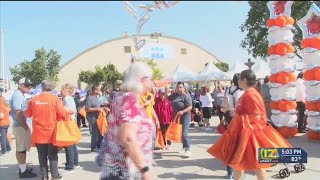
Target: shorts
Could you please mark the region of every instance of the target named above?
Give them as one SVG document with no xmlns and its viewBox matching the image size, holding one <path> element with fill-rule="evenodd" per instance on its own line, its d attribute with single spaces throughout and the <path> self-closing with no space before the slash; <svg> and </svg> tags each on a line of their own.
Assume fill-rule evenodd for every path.
<svg viewBox="0 0 320 180">
<path fill-rule="evenodd" d="M 210 107 L 204 107 L 203 110 L 203 117 L 207 119 L 210 119 L 212 114 L 212 108 Z"/>
<path fill-rule="evenodd" d="M 31 132 L 30 128 L 27 130 L 26 130 L 22 127 L 13 127 L 13 132 L 15 136 L 16 142 L 16 152 L 18 152 L 29 151 L 31 146 Z"/>
</svg>

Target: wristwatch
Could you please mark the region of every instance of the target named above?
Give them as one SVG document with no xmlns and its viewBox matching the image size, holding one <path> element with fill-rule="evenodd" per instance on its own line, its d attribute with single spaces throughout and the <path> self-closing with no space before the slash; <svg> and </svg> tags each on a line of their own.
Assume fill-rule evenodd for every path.
<svg viewBox="0 0 320 180">
<path fill-rule="evenodd" d="M 140 171 L 143 175 L 144 173 L 149 171 L 149 167 L 147 166 L 146 166 L 141 169 L 140 170 Z"/>
</svg>

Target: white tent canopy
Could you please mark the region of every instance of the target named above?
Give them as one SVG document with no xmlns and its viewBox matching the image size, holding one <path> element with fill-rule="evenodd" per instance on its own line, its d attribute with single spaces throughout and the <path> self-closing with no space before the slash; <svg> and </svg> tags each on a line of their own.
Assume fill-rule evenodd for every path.
<svg viewBox="0 0 320 180">
<path fill-rule="evenodd" d="M 214 67 L 213 63 L 208 63 L 205 67 L 198 75 L 196 79 L 196 81 L 204 81 L 219 80 L 217 81 L 229 80 L 228 74 L 222 71 L 215 66 Z"/>
<path fill-rule="evenodd" d="M 255 72 L 257 79 L 262 79 L 266 77 L 264 76 L 270 76 L 270 69 L 268 63 L 261 60 L 258 61 L 257 60 L 253 66 L 252 65 L 252 70 Z M 227 72 L 231 80 L 233 76 L 235 73 L 240 73 L 244 70 L 247 70 L 248 68 L 245 64 L 241 63 L 234 63 L 234 65 L 230 68 L 231 69 Z"/>
<path fill-rule="evenodd" d="M 261 60 L 256 62 L 255 63 L 252 67 L 252 70 L 255 72 L 257 79 L 262 79 L 266 77 L 266 76 L 270 76 L 270 69 L 268 63 Z"/>
<path fill-rule="evenodd" d="M 194 81 L 196 78 L 196 74 L 195 74 L 186 67 L 184 65 L 180 64 L 175 68 L 175 70 L 174 71 L 164 78 L 163 77 L 162 81 L 173 82 L 177 82 L 182 81 L 180 82 Z"/>
<path fill-rule="evenodd" d="M 233 77 L 235 75 L 233 74 L 240 73 L 244 70 L 247 70 L 248 68 L 245 64 L 241 63 L 237 63 L 235 62 L 232 67 L 231 67 L 227 73 L 229 76 L 230 81 Z"/>
</svg>

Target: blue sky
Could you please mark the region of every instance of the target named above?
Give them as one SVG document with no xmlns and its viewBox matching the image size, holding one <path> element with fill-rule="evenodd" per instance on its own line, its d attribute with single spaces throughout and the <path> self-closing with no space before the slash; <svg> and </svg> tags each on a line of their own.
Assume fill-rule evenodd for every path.
<svg viewBox="0 0 320 180">
<path fill-rule="evenodd" d="M 135 34 L 136 23 L 132 16 L 124 9 L 124 3 L 119 1 L 113 2 L 68 2 L 64 1 L 56 2 L 5 2 L 1 1 L 1 17 L 0 21 L 1 25 L 1 29 L 5 29 L 4 45 L 5 55 L 6 77 L 10 74 L 8 67 L 16 65 L 25 59 L 30 60 L 34 57 L 34 50 L 43 47 L 48 50 L 51 48 L 57 50 L 62 56 L 62 64 L 66 62 L 84 50 L 109 39 L 117 38 L 127 32 L 130 34 Z M 246 19 L 249 8 L 248 2 L 234 2 L 230 1 L 212 2 L 201 1 L 187 2 L 183 1 L 168 9 L 158 10 L 153 11 L 150 19 L 142 28 L 141 33 L 147 33 L 160 32 L 165 35 L 178 37 L 197 44 L 213 53 L 221 60 L 229 63 L 246 61 L 249 56 L 245 49 L 240 48 L 240 42 L 244 38 L 245 34 L 241 32 L 239 27 Z M 141 4 L 147 4 L 151 2 L 144 2 L 139 1 L 130 3 L 135 7 Z"/>
</svg>

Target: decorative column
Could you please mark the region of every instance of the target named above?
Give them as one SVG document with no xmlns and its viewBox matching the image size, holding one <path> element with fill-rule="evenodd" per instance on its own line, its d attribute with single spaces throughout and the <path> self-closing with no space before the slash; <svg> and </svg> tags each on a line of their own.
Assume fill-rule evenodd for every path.
<svg viewBox="0 0 320 180">
<path fill-rule="evenodd" d="M 313 3 L 310 8 L 308 12 L 302 19 L 298 21 L 298 24 L 303 33 L 303 39 L 301 42 L 301 46 L 302 50 L 301 52 L 302 60 L 304 64 L 304 77 L 306 88 L 306 108 L 307 122 L 307 126 L 308 130 L 307 135 L 310 140 L 320 140 L 320 9 Z"/>
<path fill-rule="evenodd" d="M 272 111 L 271 121 L 278 127 L 279 134 L 286 138 L 295 136 L 297 133 L 297 115 L 295 97 L 296 91 L 295 84 L 296 78 L 294 73 L 295 69 L 294 52 L 294 47 L 292 46 L 294 34 L 292 33 L 294 21 L 291 15 L 291 8 L 293 1 L 269 1 L 267 4 L 270 11 L 270 18 L 267 20 L 268 34 L 267 38 L 269 42 L 268 46 L 269 64 L 271 71 L 271 76 L 269 77 L 271 89 L 270 90 L 271 98 L 270 107 Z"/>
</svg>

